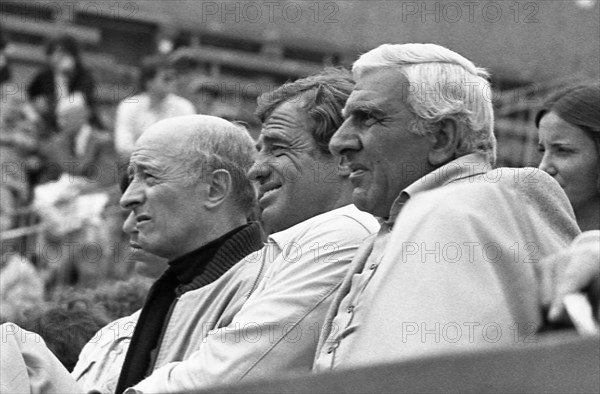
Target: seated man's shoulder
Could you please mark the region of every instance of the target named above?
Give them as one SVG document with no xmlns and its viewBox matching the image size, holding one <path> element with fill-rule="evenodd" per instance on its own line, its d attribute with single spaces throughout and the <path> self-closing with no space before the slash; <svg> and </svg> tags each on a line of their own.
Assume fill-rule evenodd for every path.
<svg viewBox="0 0 600 394">
<path fill-rule="evenodd" d="M 487 172 L 477 177 L 469 178 L 448 184 L 448 185 L 419 194 L 419 199 L 425 200 L 424 195 L 432 204 L 440 203 L 445 207 L 459 207 L 473 205 L 473 204 L 488 207 L 493 200 L 519 200 L 523 203 L 533 203 L 538 204 L 541 198 L 547 199 L 548 195 L 560 197 L 564 194 L 557 183 L 546 173 L 536 168 L 516 168 L 502 167 Z M 557 201 L 561 203 L 566 201 Z"/>
<path fill-rule="evenodd" d="M 361 211 L 353 205 L 348 205 L 319 215 L 307 220 L 292 228 L 297 230 L 297 235 L 300 236 L 307 234 L 321 233 L 325 235 L 327 234 L 354 235 L 363 238 L 377 231 L 379 224 L 374 216 L 366 212 Z"/>
</svg>

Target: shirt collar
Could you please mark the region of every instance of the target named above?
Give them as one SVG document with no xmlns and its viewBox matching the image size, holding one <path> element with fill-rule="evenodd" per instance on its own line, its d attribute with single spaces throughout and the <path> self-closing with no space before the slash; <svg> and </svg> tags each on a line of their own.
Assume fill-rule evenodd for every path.
<svg viewBox="0 0 600 394">
<path fill-rule="evenodd" d="M 309 220 L 313 220 L 317 218 L 321 218 L 329 216 L 343 215 L 347 214 L 351 215 L 358 210 L 353 204 L 350 204 L 321 214 L 308 219 L 297 224 L 289 228 L 272 234 L 268 236 L 267 243 L 273 243 L 279 246 L 281 250 L 284 246 L 290 243 L 294 239 Z"/>
<path fill-rule="evenodd" d="M 382 226 L 385 224 L 391 228 L 403 206 L 410 198 L 419 193 L 437 188 L 459 180 L 476 176 L 484 173 L 492 169 L 492 165 L 483 153 L 472 153 L 458 158 L 438 168 L 422 177 L 403 189 L 392 205 L 388 219 L 379 219 Z"/>
</svg>

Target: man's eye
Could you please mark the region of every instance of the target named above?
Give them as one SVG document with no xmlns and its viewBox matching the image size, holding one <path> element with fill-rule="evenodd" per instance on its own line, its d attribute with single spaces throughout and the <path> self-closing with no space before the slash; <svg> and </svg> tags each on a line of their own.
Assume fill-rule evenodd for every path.
<svg viewBox="0 0 600 394">
<path fill-rule="evenodd" d="M 148 173 L 144 173 L 144 177 L 147 183 L 150 184 L 155 184 L 157 180 L 157 178 L 152 174 Z"/>
<path fill-rule="evenodd" d="M 572 151 L 572 149 L 561 147 L 562 148 L 558 148 L 558 152 L 565 153 L 571 153 Z"/>
<path fill-rule="evenodd" d="M 369 112 L 363 111 L 356 113 L 355 116 L 358 122 L 367 127 L 370 127 L 377 123 L 379 120 L 375 117 Z"/>
<path fill-rule="evenodd" d="M 273 145 L 275 146 L 271 146 L 271 152 L 276 156 L 281 155 L 286 149 L 287 148 L 283 146 Z"/>
</svg>

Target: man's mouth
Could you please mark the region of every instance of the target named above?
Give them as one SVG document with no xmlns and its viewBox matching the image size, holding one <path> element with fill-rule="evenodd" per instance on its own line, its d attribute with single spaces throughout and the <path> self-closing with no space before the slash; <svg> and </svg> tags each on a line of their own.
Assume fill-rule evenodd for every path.
<svg viewBox="0 0 600 394">
<path fill-rule="evenodd" d="M 348 166 L 349 170 L 350 168 L 350 173 L 349 177 L 350 179 L 355 178 L 357 178 L 363 175 L 365 175 L 363 174 L 369 170 L 364 166 L 359 164 L 354 163 L 350 163 Z"/>
<path fill-rule="evenodd" d="M 268 198 L 274 194 L 280 189 L 281 189 L 281 185 L 276 186 L 272 185 L 268 186 L 264 186 L 266 187 L 261 186 L 260 191 L 259 201 L 262 201 Z"/>
<path fill-rule="evenodd" d="M 136 223 L 138 224 L 142 223 L 151 219 L 148 215 L 142 215 L 144 214 L 136 216 Z"/>
</svg>

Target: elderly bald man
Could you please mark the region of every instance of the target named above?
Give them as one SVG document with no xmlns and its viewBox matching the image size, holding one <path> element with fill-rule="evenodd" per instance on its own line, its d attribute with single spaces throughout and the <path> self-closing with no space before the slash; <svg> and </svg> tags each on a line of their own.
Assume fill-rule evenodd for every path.
<svg viewBox="0 0 600 394">
<path fill-rule="evenodd" d="M 124 229 L 130 234 L 132 246 L 169 260 L 167 269 L 151 288 L 144 307 L 138 312 L 108 325 L 83 350 L 73 375 L 84 389 L 114 392 L 119 376 L 122 382 L 137 382 L 162 365 L 180 359 L 197 347 L 207 326 L 201 323 L 217 321 L 225 304 L 249 292 L 250 281 L 237 280 L 214 282 L 245 256 L 262 247 L 262 233 L 257 223 L 246 223 L 255 206 L 255 190 L 244 174 L 252 164 L 255 151 L 254 142 L 246 130 L 220 118 L 200 115 L 191 115 L 163 120 L 148 128 L 136 143 L 128 165 L 129 183 L 120 201 L 122 207 L 132 211 Z M 236 275 L 251 275 L 253 266 Z"/>
</svg>

